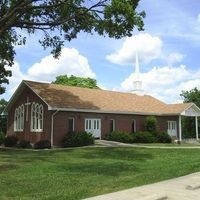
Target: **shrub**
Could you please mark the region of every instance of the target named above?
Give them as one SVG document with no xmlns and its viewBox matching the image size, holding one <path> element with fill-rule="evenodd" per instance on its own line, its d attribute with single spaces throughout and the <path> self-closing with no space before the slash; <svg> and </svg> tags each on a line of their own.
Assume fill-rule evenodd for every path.
<svg viewBox="0 0 200 200">
<path fill-rule="evenodd" d="M 34 149 L 50 149 L 51 148 L 51 144 L 49 140 L 41 140 L 37 142 L 34 144 Z"/>
<path fill-rule="evenodd" d="M 115 131 L 110 133 L 109 133 L 106 138 L 107 140 L 120 142 L 127 143 L 132 143 L 133 138 L 132 138 L 131 134 L 130 134 L 126 132 L 121 132 Z"/>
<path fill-rule="evenodd" d="M 91 133 L 83 132 L 75 132 L 77 133 L 73 132 L 75 133 L 69 133 L 63 138 L 62 142 L 62 146 L 65 147 L 76 147 L 89 145 L 94 144 L 94 138 Z"/>
<path fill-rule="evenodd" d="M 5 147 L 12 147 L 16 146 L 18 139 L 16 136 L 9 136 L 5 137 L 4 143 Z"/>
<path fill-rule="evenodd" d="M 32 147 L 30 143 L 31 142 L 26 140 L 22 140 L 18 143 L 17 147 L 20 148 L 32 148 Z"/>
<path fill-rule="evenodd" d="M 155 137 L 152 133 L 148 132 L 135 132 L 137 133 L 132 133 L 133 139 L 133 143 L 154 143 L 156 141 Z"/>
<path fill-rule="evenodd" d="M 156 142 L 165 143 L 171 143 L 172 141 L 171 137 L 165 132 L 158 132 L 156 136 Z"/>
<path fill-rule="evenodd" d="M 155 133 L 157 129 L 157 120 L 154 116 L 150 116 L 146 118 L 145 123 L 145 129 L 146 131 L 151 133 Z"/>
<path fill-rule="evenodd" d="M 2 132 L 0 132 L 0 145 L 4 144 L 5 136 L 6 135 Z"/>
</svg>

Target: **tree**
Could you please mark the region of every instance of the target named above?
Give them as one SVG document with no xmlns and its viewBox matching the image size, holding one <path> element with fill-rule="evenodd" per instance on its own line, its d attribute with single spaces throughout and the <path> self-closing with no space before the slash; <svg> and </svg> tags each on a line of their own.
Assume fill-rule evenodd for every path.
<svg viewBox="0 0 200 200">
<path fill-rule="evenodd" d="M 183 136 L 186 138 L 190 138 L 190 137 L 194 138 L 196 134 L 195 125 L 195 121 L 194 117 L 182 117 Z M 183 92 L 179 95 L 184 98 L 184 103 L 195 103 L 199 108 L 200 106 L 200 90 L 195 87 L 195 88 L 188 91 L 181 91 Z M 200 123 L 200 119 L 198 119 L 198 124 Z"/>
<path fill-rule="evenodd" d="M 22 33 L 26 32 L 29 34 L 33 34 L 37 31 L 41 31 L 44 35 L 40 38 L 44 38 L 38 41 L 45 49 L 49 47 L 52 48 L 52 52 L 56 58 L 58 57 L 65 40 L 69 41 L 77 37 L 77 34 L 81 32 L 81 31 L 92 34 L 95 32 L 101 35 L 107 35 L 110 37 L 118 39 L 123 37 L 132 35 L 133 28 L 137 27 L 138 31 L 143 30 L 143 19 L 145 15 L 144 11 L 138 13 L 136 9 L 140 0 L 93 0 L 89 1 L 85 0 L 12 0 L 1 0 L 0 3 L 0 94 L 6 91 L 2 84 L 3 83 L 8 83 L 8 77 L 11 76 L 11 71 L 6 69 L 5 66 L 12 66 L 15 54 L 15 45 L 24 45 L 26 42 L 26 38 Z"/>
<path fill-rule="evenodd" d="M 99 87 L 97 85 L 97 81 L 94 79 L 90 78 L 86 78 L 74 76 L 73 75 L 69 77 L 66 75 L 59 75 L 61 76 L 57 76 L 55 81 L 51 83 L 57 84 L 73 86 L 75 86 L 87 88 L 94 88 L 99 89 Z"/>
<path fill-rule="evenodd" d="M 1 115 L 5 108 L 8 102 L 4 99 L 0 99 L 0 132 L 6 133 L 7 127 L 7 118 L 3 115 Z"/>
<path fill-rule="evenodd" d="M 184 103 L 191 103 L 189 102 L 195 103 L 199 108 L 200 106 L 200 90 L 195 87 L 195 88 L 188 91 L 181 91 L 183 92 L 179 95 L 184 98 Z"/>
</svg>

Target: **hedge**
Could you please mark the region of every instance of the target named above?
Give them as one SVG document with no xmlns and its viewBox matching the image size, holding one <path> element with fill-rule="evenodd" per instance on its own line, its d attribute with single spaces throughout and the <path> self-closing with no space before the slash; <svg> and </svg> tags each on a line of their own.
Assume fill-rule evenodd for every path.
<svg viewBox="0 0 200 200">
<path fill-rule="evenodd" d="M 133 139 L 133 137 L 131 136 L 132 135 L 126 132 L 121 132 L 115 131 L 110 133 L 109 133 L 106 138 L 107 140 L 120 142 L 127 143 L 132 143 Z"/>
<path fill-rule="evenodd" d="M 83 132 L 76 132 L 72 133 L 69 133 L 63 138 L 62 142 L 62 146 L 65 147 L 74 147 L 85 146 L 94 144 L 94 138 L 91 133 Z"/>
</svg>

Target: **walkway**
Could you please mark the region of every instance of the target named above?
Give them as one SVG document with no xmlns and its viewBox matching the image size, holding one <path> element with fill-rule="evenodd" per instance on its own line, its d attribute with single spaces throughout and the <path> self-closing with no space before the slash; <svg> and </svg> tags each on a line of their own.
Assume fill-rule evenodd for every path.
<svg viewBox="0 0 200 200">
<path fill-rule="evenodd" d="M 181 177 L 148 185 L 137 187 L 130 189 L 117 192 L 89 198 L 86 200 L 199 200 L 200 198 L 200 172 Z"/>
<path fill-rule="evenodd" d="M 200 145 L 172 145 L 174 144 L 168 146 L 164 146 L 164 143 L 162 147 L 162 145 L 156 145 L 156 143 L 152 145 L 135 144 L 127 144 L 119 142 L 103 140 L 95 140 L 95 146 L 102 147 L 129 147 L 146 148 L 151 148 L 168 149 L 200 149 Z"/>
</svg>

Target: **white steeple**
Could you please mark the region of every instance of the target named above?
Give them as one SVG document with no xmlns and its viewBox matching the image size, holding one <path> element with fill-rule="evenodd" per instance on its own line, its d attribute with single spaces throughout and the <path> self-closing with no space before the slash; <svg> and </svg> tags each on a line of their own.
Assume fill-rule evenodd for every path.
<svg viewBox="0 0 200 200">
<path fill-rule="evenodd" d="M 136 51 L 135 64 L 135 74 L 139 76 L 140 71 L 139 67 L 138 54 Z"/>
<path fill-rule="evenodd" d="M 142 96 L 144 95 L 144 92 L 142 88 L 142 82 L 140 76 L 140 72 L 139 63 L 138 54 L 136 51 L 135 64 L 135 72 L 134 76 L 133 85 L 134 89 L 133 89 L 132 93 Z"/>
</svg>

